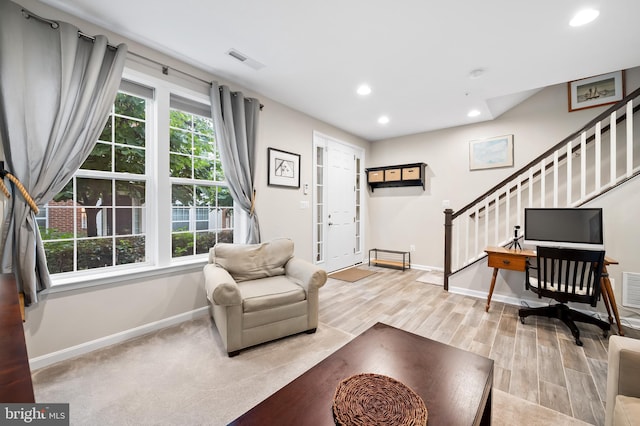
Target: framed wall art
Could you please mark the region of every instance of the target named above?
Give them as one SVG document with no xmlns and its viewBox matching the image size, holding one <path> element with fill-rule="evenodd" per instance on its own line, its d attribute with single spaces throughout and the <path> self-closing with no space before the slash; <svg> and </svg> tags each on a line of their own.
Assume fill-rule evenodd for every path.
<svg viewBox="0 0 640 426">
<path fill-rule="evenodd" d="M 469 165 L 470 170 L 478 170 L 513 166 L 513 134 L 471 141 L 469 147 Z"/>
<path fill-rule="evenodd" d="M 268 148 L 268 185 L 271 186 L 298 188 L 300 187 L 300 155 L 272 148 Z"/>
<path fill-rule="evenodd" d="M 572 81 L 568 83 L 568 112 L 610 104 L 620 101 L 625 95 L 624 71 L 618 71 L 578 80 Z"/>
</svg>

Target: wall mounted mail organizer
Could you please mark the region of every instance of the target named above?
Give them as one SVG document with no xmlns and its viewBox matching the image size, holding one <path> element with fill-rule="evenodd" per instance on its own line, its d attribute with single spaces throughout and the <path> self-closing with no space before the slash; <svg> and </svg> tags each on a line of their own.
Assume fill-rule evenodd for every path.
<svg viewBox="0 0 640 426">
<path fill-rule="evenodd" d="M 408 164 L 367 168 L 367 182 L 372 192 L 377 188 L 392 187 L 417 186 L 422 186 L 423 190 L 425 189 L 425 179 L 426 163 L 414 163 Z"/>
</svg>

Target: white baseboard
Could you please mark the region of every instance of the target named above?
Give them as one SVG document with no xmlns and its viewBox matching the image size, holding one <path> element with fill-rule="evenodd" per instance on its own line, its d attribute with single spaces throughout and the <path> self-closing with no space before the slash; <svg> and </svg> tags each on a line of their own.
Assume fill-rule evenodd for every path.
<svg viewBox="0 0 640 426">
<path fill-rule="evenodd" d="M 88 353 L 92 351 L 125 341 L 155 331 L 206 315 L 210 312 L 208 307 L 203 307 L 192 311 L 187 312 L 140 326 L 114 334 L 90 341 L 85 343 L 33 358 L 29 360 L 31 370 L 33 371 L 64 360 Z"/>
<path fill-rule="evenodd" d="M 444 268 L 439 267 L 424 265 L 411 264 L 411 269 L 418 270 L 427 271 L 431 271 L 444 272 Z"/>
</svg>

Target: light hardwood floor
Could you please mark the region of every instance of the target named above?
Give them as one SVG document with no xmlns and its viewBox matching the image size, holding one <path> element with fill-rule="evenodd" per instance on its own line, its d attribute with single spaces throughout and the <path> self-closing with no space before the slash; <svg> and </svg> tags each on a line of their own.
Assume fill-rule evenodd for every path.
<svg viewBox="0 0 640 426">
<path fill-rule="evenodd" d="M 359 334 L 377 322 L 381 322 L 494 359 L 494 387 L 515 396 L 541 405 L 595 425 L 603 425 L 607 367 L 607 340 L 596 326 L 578 323 L 584 347 L 577 346 L 569 330 L 558 320 L 530 317 L 521 325 L 518 316 L 518 307 L 493 301 L 489 313 L 484 310 L 486 300 L 445 292 L 442 286 L 416 281 L 426 272 L 417 270 L 400 271 L 363 265 L 361 269 L 372 269 L 378 273 L 352 283 L 330 278 L 320 292 L 319 321 L 355 335 Z M 640 331 L 625 327 L 626 336 L 640 338 Z"/>
</svg>

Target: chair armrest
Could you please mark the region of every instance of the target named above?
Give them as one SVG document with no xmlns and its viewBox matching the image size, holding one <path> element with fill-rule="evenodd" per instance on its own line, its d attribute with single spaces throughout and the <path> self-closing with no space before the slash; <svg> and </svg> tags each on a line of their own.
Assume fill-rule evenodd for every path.
<svg viewBox="0 0 640 426">
<path fill-rule="evenodd" d="M 303 259 L 294 257 L 285 264 L 285 274 L 295 282 L 304 287 L 307 292 L 310 290 L 316 290 L 324 285 L 327 280 L 327 273 L 322 269 Z"/>
<path fill-rule="evenodd" d="M 207 298 L 212 304 L 227 306 L 240 305 L 242 300 L 239 288 L 236 282 L 226 270 L 213 264 L 208 264 L 204 266 L 205 286 Z"/>
</svg>

